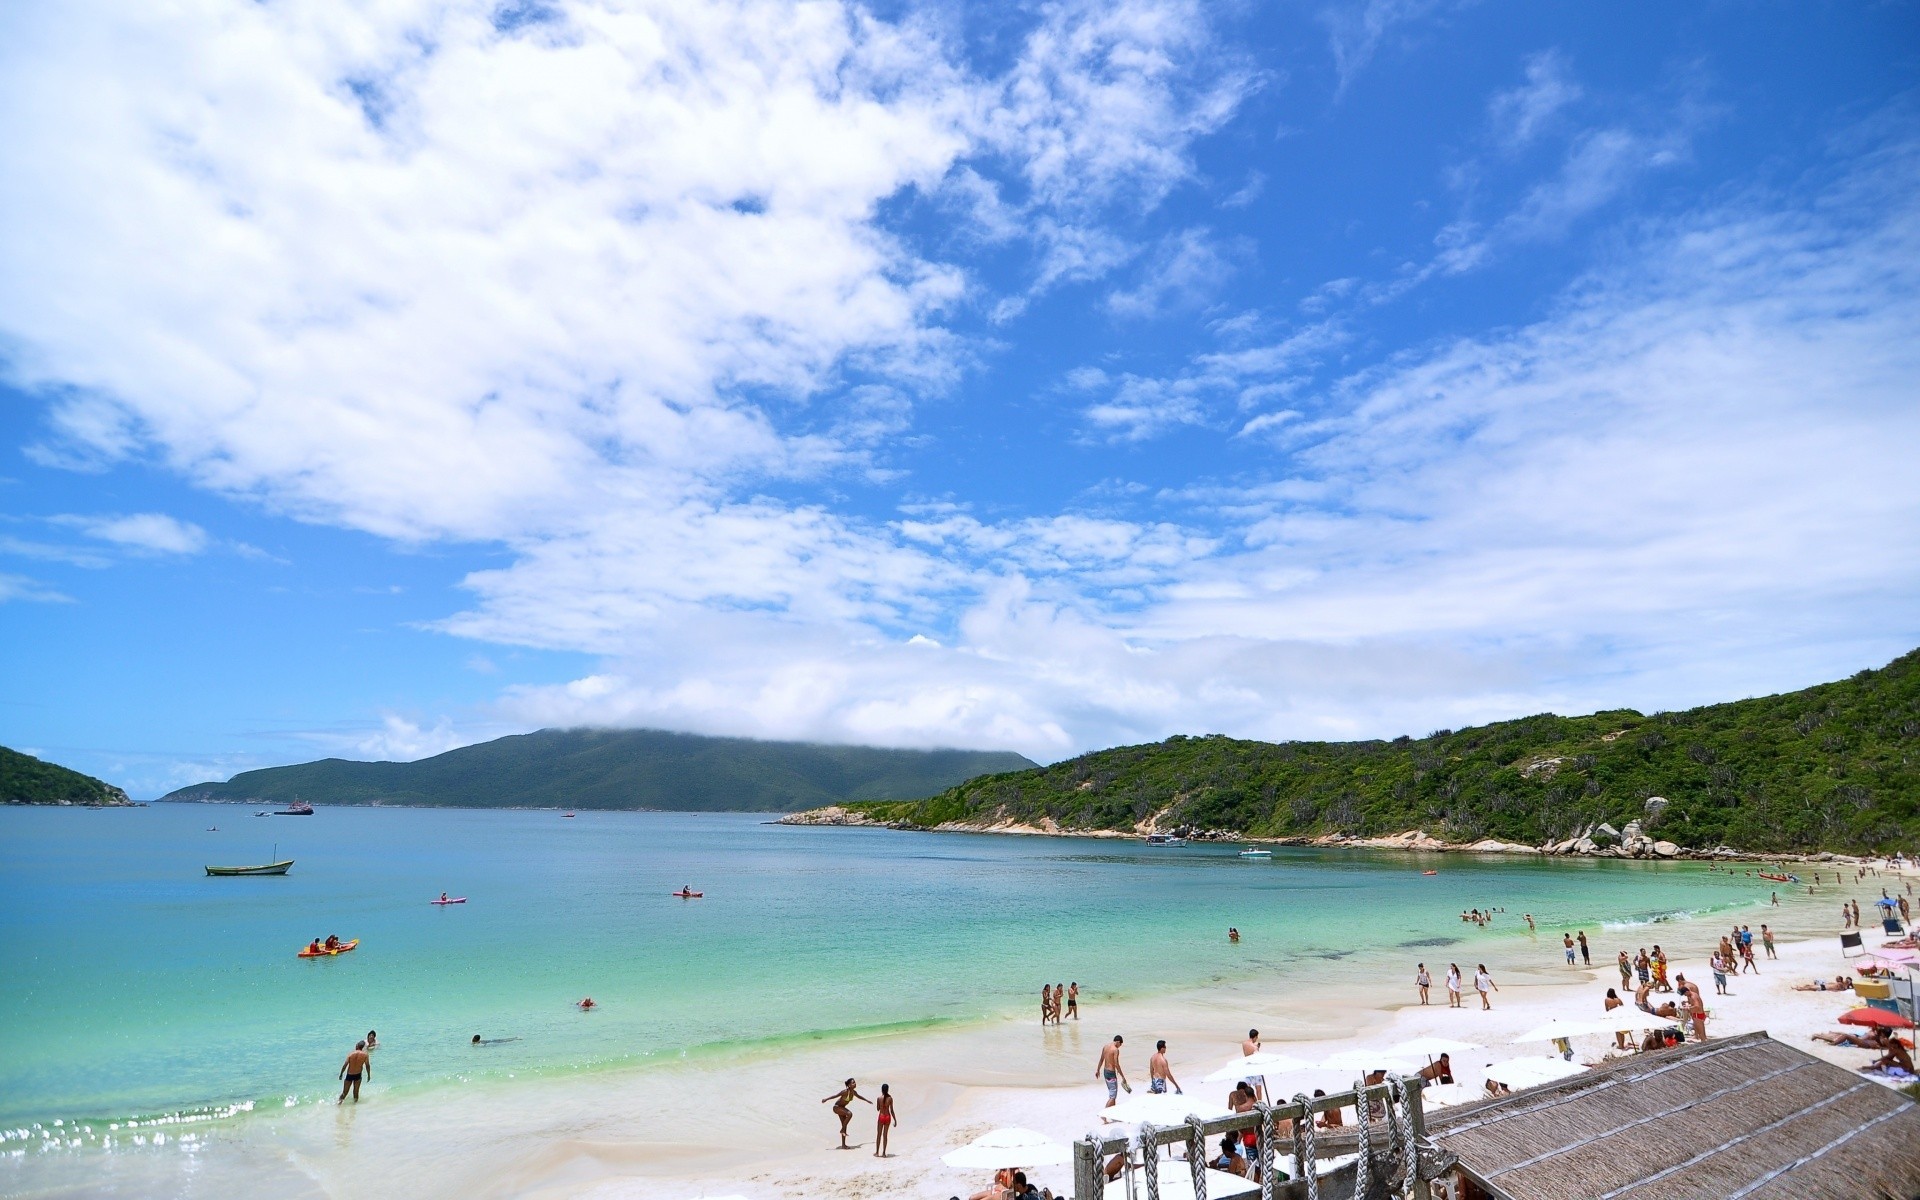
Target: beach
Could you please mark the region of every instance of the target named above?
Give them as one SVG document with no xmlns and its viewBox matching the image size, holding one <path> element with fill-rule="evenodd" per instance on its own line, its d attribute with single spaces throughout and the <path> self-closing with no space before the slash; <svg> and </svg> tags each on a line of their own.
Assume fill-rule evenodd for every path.
<svg viewBox="0 0 1920 1200">
<path fill-rule="evenodd" d="M 1807 1042 L 1847 1006 L 1831 995 L 1790 992 L 1789 985 L 1843 970 L 1834 936 L 1842 893 L 1868 905 L 1886 879 L 1766 904 L 1772 886 L 1702 866 L 1439 860 L 1437 877 L 1421 877 L 1418 861 L 1298 852 L 1275 868 L 1042 840 L 822 830 L 773 832 L 800 870 L 837 873 L 898 853 L 885 872 L 956 873 L 980 904 L 943 935 L 989 948 L 984 958 L 945 958 L 939 945 L 826 946 L 753 947 L 761 995 L 736 997 L 737 1023 L 778 1022 L 780 987 L 823 981 L 828 1011 L 895 1013 L 906 1020 L 832 1028 L 814 1017 L 777 1035 L 621 1057 L 648 1034 L 645 999 L 622 981 L 595 988 L 604 1011 L 581 1015 L 556 993 L 552 1025 L 608 1057 L 581 1059 L 558 1038 L 492 1022 L 482 1033 L 521 1032 L 522 1042 L 470 1049 L 461 1034 L 478 999 L 444 992 L 462 1015 L 428 1027 L 418 1010 L 379 1020 L 382 1045 L 362 1104 L 332 1105 L 330 1076 L 346 1043 L 305 1051 L 318 1080 L 242 1113 L 96 1129 L 97 1111 L 70 1147 L 49 1151 L 47 1131 L 8 1143 L 1 1191 L 40 1196 L 123 1194 L 223 1195 L 263 1185 L 282 1195 L 749 1197 L 970 1195 L 985 1178 L 943 1167 L 939 1155 L 994 1126 L 1021 1125 L 1067 1140 L 1094 1126 L 1105 1093 L 1092 1074 L 1099 1047 L 1120 1032 L 1137 1095 L 1154 1039 L 1166 1038 L 1175 1075 L 1194 1093 L 1217 1101 L 1226 1088 L 1197 1081 L 1234 1055 L 1248 1027 L 1258 1027 L 1267 1046 L 1310 1059 L 1428 1034 L 1482 1043 L 1484 1053 L 1455 1063 L 1460 1082 L 1477 1088 L 1483 1063 L 1552 1051 L 1510 1039 L 1552 1016 L 1599 1017 L 1616 950 L 1658 944 L 1710 994 L 1716 1036 L 1760 1028 L 1849 1067 L 1869 1056 Z M 1705 956 L 1732 921 L 1781 931 L 1780 956 L 1715 1000 Z M 836 1123 L 820 1100 L 851 1075 L 869 1098 L 886 1082 L 900 1103 L 892 1159 L 872 1158 L 873 1109 L 856 1103 L 852 1151 L 836 1151 Z M 1021 930 L 1082 983 L 1082 1020 L 1038 1026 L 1039 959 L 1019 956 Z M 1499 987 L 1492 1013 L 1444 1007 L 1445 962 L 1487 963 Z M 1031 900 L 1023 884 L 1040 873 L 1084 890 L 1119 879 L 1119 898 Z M 424 894 L 394 912 L 392 933 L 364 919 L 376 949 L 449 914 L 426 911 Z M 1506 909 L 1485 929 L 1459 922 L 1453 896 L 1465 893 Z M 1568 969 L 1559 936 L 1579 927 L 1592 939 L 1594 969 Z M 368 961 L 302 964 L 337 981 L 372 977 Z M 1436 979 L 1431 1008 L 1414 1004 L 1413 966 L 1424 959 Z M 312 1024 L 327 1016 L 312 973 L 286 982 L 313 1003 Z M 691 906 L 655 908 L 646 890 L 648 922 L 698 920 Z M 471 1071 L 427 1082 L 456 1042 Z M 1244 942 L 1229 948 L 1214 904 L 1239 913 Z M 743 855 L 755 826 L 714 826 Z M 929 995 L 953 1000 L 956 1017 L 928 1021 Z M 912 936 L 936 942 L 940 915 L 931 911 Z M 1585 911 L 1575 925 L 1550 913 L 1554 895 L 1577 898 L 1552 912 Z M 1709 911 L 1689 918 L 1674 898 L 1696 897 Z M 1577 1041 L 1583 1056 L 1598 1055 L 1610 1038 Z M 531 1053 L 550 1042 L 565 1052 L 556 1063 Z M 370 1004 L 365 993 L 343 994 L 349 1012 Z M 1500 904 L 1502 891 L 1529 898 L 1527 909 Z M 983 883 L 1007 874 L 1010 900 Z M 519 1000 L 497 993 L 488 1001 L 503 1013 Z M 1058 1189 L 1065 1169 L 1036 1174 Z M 1081 914 L 1063 930 L 1049 914 Z M 1529 935 L 1520 911 L 1542 918 Z M 623 836 L 611 820 L 596 837 Z M 682 1020 L 660 1006 L 655 1022 Z"/>
</svg>

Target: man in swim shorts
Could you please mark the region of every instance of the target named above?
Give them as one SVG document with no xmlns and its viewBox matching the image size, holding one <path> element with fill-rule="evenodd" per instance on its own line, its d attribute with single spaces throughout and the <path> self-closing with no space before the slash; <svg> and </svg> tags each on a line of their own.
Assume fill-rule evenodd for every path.
<svg viewBox="0 0 1920 1200">
<path fill-rule="evenodd" d="M 1095 1074 L 1105 1082 L 1108 1095 L 1107 1108 L 1116 1105 L 1119 1089 L 1124 1086 L 1130 1094 L 1131 1090 L 1120 1061 L 1120 1050 L 1125 1041 L 1121 1035 L 1116 1034 L 1108 1045 L 1101 1052 Z"/>
<path fill-rule="evenodd" d="M 367 1045 L 365 1041 L 361 1041 L 356 1044 L 355 1050 L 348 1055 L 339 1073 L 344 1086 L 337 1103 L 344 1103 L 350 1089 L 357 1105 L 363 1077 L 370 1078 L 370 1056 L 367 1052 Z"/>
<path fill-rule="evenodd" d="M 1163 1039 L 1157 1041 L 1155 1053 L 1151 1056 L 1149 1066 L 1150 1075 L 1149 1092 L 1155 1094 L 1165 1094 L 1170 1083 L 1175 1094 L 1184 1094 L 1172 1072 L 1166 1054 L 1167 1043 Z"/>
</svg>

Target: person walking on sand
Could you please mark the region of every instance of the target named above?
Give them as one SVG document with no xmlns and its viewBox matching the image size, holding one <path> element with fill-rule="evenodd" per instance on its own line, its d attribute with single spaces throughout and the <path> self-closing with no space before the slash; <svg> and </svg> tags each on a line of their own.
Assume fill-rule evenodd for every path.
<svg viewBox="0 0 1920 1200">
<path fill-rule="evenodd" d="M 1078 1007 L 1078 985 L 1076 981 L 1069 985 L 1067 996 L 1067 1015 L 1076 1020 L 1079 1020 Z"/>
<path fill-rule="evenodd" d="M 1563 935 L 1563 945 L 1566 962 L 1569 966 L 1575 965 L 1576 949 L 1573 938 L 1569 935 Z"/>
<path fill-rule="evenodd" d="M 1618 955 L 1617 966 L 1621 981 L 1620 985 L 1621 989 L 1630 989 L 1632 978 L 1632 965 L 1626 952 L 1622 950 Z"/>
<path fill-rule="evenodd" d="M 1478 964 L 1475 980 L 1475 987 L 1481 999 L 1483 1011 L 1491 1011 L 1490 992 L 1499 990 L 1487 970 L 1484 964 Z"/>
<path fill-rule="evenodd" d="M 1155 1052 L 1150 1058 L 1149 1069 L 1150 1073 L 1149 1092 L 1153 1094 L 1165 1094 L 1170 1083 L 1175 1094 L 1184 1094 L 1172 1072 L 1166 1054 L 1166 1040 L 1157 1040 Z"/>
<path fill-rule="evenodd" d="M 873 1102 L 857 1093 L 856 1079 L 848 1078 L 841 1089 L 835 1093 L 822 1099 L 821 1103 L 833 1102 L 831 1111 L 839 1118 L 840 1149 L 849 1150 L 855 1148 L 847 1144 L 847 1133 L 853 1114 L 849 1104 L 853 1100 L 869 1103 Z"/>
<path fill-rule="evenodd" d="M 1449 993 L 1449 1007 L 1456 1008 L 1461 1007 L 1461 974 L 1457 964 L 1449 963 L 1446 979 L 1446 987 Z"/>
<path fill-rule="evenodd" d="M 1120 1059 L 1120 1052 L 1124 1042 L 1123 1036 L 1116 1033 L 1108 1045 L 1102 1049 L 1094 1074 L 1105 1082 L 1108 1096 L 1106 1107 L 1113 1107 L 1117 1102 L 1118 1090 L 1123 1087 L 1131 1094 L 1130 1084 L 1126 1079 Z"/>
<path fill-rule="evenodd" d="M 1760 934 L 1765 954 L 1770 959 L 1776 959 L 1777 955 L 1774 943 L 1774 936 L 1768 925 L 1763 923 Z"/>
<path fill-rule="evenodd" d="M 371 1071 L 370 1059 L 366 1041 L 360 1041 L 345 1060 L 338 1076 L 343 1082 L 343 1087 L 336 1104 L 344 1103 L 350 1089 L 357 1105 L 363 1078 L 370 1079 Z"/>
<path fill-rule="evenodd" d="M 1583 965 L 1587 967 L 1591 966 L 1589 943 L 1584 931 L 1579 931 L 1577 935 L 1577 941 Z"/>
<path fill-rule="evenodd" d="M 1241 1046 L 1241 1054 L 1243 1058 L 1250 1057 L 1263 1048 L 1258 1029 L 1250 1029 Z M 1245 1077 L 1240 1081 L 1259 1098 L 1263 1098 L 1264 1079 L 1256 1075 Z"/>
<path fill-rule="evenodd" d="M 882 1084 L 875 1105 L 877 1112 L 876 1145 L 875 1156 L 883 1158 L 890 1157 L 887 1149 L 890 1129 L 898 1126 L 895 1113 L 894 1100 L 890 1092 L 890 1085 Z"/>
<path fill-rule="evenodd" d="M 1426 1006 L 1430 1004 L 1429 993 L 1431 978 L 1424 963 L 1419 963 L 1415 980 L 1418 992 L 1420 1006 Z"/>
</svg>

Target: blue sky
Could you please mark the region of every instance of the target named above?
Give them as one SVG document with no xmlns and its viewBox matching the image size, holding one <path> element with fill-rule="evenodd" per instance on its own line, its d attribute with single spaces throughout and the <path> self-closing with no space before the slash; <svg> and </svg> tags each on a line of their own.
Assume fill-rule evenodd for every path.
<svg viewBox="0 0 1920 1200">
<path fill-rule="evenodd" d="M 1553 709 L 1668 708 L 1807 685 L 1881 663 L 1920 642 L 1920 139 L 1915 8 L 1899 4 L 1554 5 L 1426 0 L 1211 6 L 1163 0 L 1043 5 L 272 3 L 202 0 L 147 12 L 105 3 L 12 6 L 0 18 L 0 612 L 0 739 L 154 795 L 188 782 L 320 755 L 407 758 L 543 724 L 611 724 L 889 744 L 1011 747 L 1041 760 L 1182 731 L 1278 738 L 1393 735 Z"/>
</svg>

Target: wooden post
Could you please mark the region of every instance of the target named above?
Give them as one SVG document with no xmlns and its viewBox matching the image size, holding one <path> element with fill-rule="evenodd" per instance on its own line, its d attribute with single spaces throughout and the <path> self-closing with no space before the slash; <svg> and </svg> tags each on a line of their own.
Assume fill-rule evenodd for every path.
<svg viewBox="0 0 1920 1200">
<path fill-rule="evenodd" d="M 1100 1200 L 1104 1193 L 1104 1172 L 1098 1148 L 1089 1140 L 1083 1139 L 1074 1144 L 1074 1200 Z"/>
</svg>

